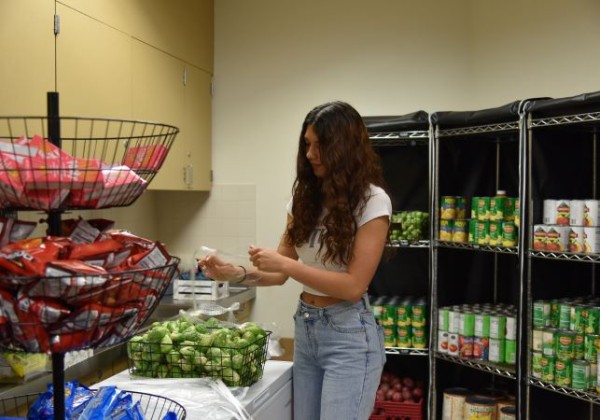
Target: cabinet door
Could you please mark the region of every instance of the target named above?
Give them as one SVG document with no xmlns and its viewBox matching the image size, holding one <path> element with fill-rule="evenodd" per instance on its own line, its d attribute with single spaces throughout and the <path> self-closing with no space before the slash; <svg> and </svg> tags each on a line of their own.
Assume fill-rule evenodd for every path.
<svg viewBox="0 0 600 420">
<path fill-rule="evenodd" d="M 57 39 L 57 77 L 60 100 L 61 116 L 87 116 L 131 119 L 131 42 L 128 36 L 86 15 L 58 3 L 57 12 L 60 17 L 60 32 Z"/>
<path fill-rule="evenodd" d="M 3 63 L 0 68 L 0 115 L 46 115 L 46 92 L 54 90 L 54 41 L 53 28 L 54 0 L 1 0 L 0 5 L 0 14 L 2 21 L 0 28 L 0 49 Z"/>
<path fill-rule="evenodd" d="M 185 66 L 181 61 L 146 44 L 132 40 L 132 113 L 134 119 L 158 122 L 181 127 L 184 121 L 184 74 Z M 186 189 L 184 170 L 187 164 L 186 149 L 184 145 L 189 141 L 182 131 L 176 138 L 162 167 L 148 188 L 160 190 L 181 190 Z"/>
<path fill-rule="evenodd" d="M 191 66 L 186 67 L 186 85 L 184 91 L 184 120 L 180 134 L 185 140 L 186 176 L 184 181 L 187 189 L 197 191 L 208 191 L 211 187 L 211 81 L 211 74 Z"/>
</svg>

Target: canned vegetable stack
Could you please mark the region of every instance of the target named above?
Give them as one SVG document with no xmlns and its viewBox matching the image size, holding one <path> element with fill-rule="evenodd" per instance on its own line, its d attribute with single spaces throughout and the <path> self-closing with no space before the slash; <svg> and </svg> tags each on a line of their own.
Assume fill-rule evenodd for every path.
<svg viewBox="0 0 600 420">
<path fill-rule="evenodd" d="M 543 223 L 534 225 L 533 230 L 532 248 L 536 250 L 549 251 L 583 253 L 600 253 L 600 217 L 599 212 L 600 200 L 544 199 L 543 204 Z"/>
<path fill-rule="evenodd" d="M 371 298 L 373 314 L 383 328 L 384 332 L 385 347 L 395 347 L 421 349 L 426 349 L 428 345 L 427 334 L 427 323 L 428 311 L 426 301 L 424 297 L 403 297 L 395 296 L 391 297 L 383 296 Z"/>
<path fill-rule="evenodd" d="M 467 198 L 459 196 L 442 196 L 440 207 L 440 228 L 439 237 L 440 241 L 460 242 L 481 245 L 512 247 L 517 247 L 517 228 L 519 224 L 519 200 L 514 197 L 507 197 L 505 191 L 499 190 L 495 197 L 472 197 L 470 219 L 466 217 L 466 208 Z"/>
<path fill-rule="evenodd" d="M 531 351 L 531 365 L 532 376 L 547 382 L 560 386 L 582 391 L 593 391 L 600 392 L 600 384 L 598 384 L 598 351 L 600 347 L 600 301 L 596 298 L 579 297 L 566 299 L 539 300 L 533 301 L 533 325 Z"/>
<path fill-rule="evenodd" d="M 484 303 L 485 304 L 466 304 L 440 307 L 438 314 L 438 340 L 437 351 L 448 355 L 472 359 L 476 361 L 487 361 L 502 364 L 516 364 L 516 310 L 513 305 Z"/>
</svg>

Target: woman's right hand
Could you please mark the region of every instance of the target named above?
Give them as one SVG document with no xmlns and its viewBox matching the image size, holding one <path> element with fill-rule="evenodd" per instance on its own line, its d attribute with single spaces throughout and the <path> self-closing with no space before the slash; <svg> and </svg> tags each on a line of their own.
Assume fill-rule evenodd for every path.
<svg viewBox="0 0 600 420">
<path fill-rule="evenodd" d="M 209 256 L 202 258 L 198 261 L 198 266 L 206 277 L 218 281 L 239 281 L 243 279 L 245 274 L 244 269 L 241 267 L 222 260 L 218 257 L 210 254 Z"/>
</svg>

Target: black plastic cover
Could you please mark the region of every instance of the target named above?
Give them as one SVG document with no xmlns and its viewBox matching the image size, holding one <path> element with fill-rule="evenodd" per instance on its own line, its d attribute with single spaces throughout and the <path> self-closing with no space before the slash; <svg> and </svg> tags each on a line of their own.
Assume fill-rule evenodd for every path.
<svg viewBox="0 0 600 420">
<path fill-rule="evenodd" d="M 595 92 L 585 93 L 579 95 L 568 97 L 552 99 L 540 99 L 531 101 L 527 101 L 524 107 L 525 112 L 531 113 L 534 118 L 538 118 L 565 115 L 572 115 L 580 113 L 593 112 L 597 112 L 600 104 L 600 90 Z"/>
<path fill-rule="evenodd" d="M 428 130 L 429 126 L 428 113 L 421 110 L 412 113 L 398 116 L 367 116 L 363 117 L 363 120 L 368 129 L 369 133 L 375 133 L 422 130 Z"/>
<path fill-rule="evenodd" d="M 521 101 L 518 100 L 499 107 L 485 109 L 473 111 L 441 111 L 433 113 L 431 117 L 433 124 L 437 124 L 441 128 L 467 127 L 507 122 L 519 121 L 519 112 Z"/>
</svg>

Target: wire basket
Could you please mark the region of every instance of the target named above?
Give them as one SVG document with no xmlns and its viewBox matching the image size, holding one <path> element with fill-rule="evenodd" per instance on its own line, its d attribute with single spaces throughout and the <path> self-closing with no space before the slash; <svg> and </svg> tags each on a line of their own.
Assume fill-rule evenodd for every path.
<svg viewBox="0 0 600 420">
<path fill-rule="evenodd" d="M 34 353 L 65 353 L 70 351 L 100 347 L 109 347 L 127 340 L 132 337 L 150 316 L 177 272 L 179 258 L 171 256 L 165 265 L 149 268 L 98 275 L 78 275 L 55 277 L 0 277 L 0 307 L 5 316 L 0 316 L 0 346 L 10 350 L 18 350 Z"/>
<path fill-rule="evenodd" d="M 45 117 L 0 117 L 0 208 L 41 210 L 92 209 L 127 206 L 131 204 L 143 193 L 162 165 L 179 130 L 173 126 L 149 122 L 98 118 L 59 117 L 60 140 L 49 141 L 49 122 L 55 122 Z"/>
<path fill-rule="evenodd" d="M 265 335 L 249 340 L 242 345 L 200 345 L 184 338 L 182 341 L 170 344 L 142 339 L 130 341 L 127 346 L 130 375 L 137 377 L 166 378 L 196 378 L 205 377 L 220 378 L 227 386 L 250 386 L 262 377 L 267 357 L 270 331 L 265 331 Z"/>
<path fill-rule="evenodd" d="M 139 402 L 145 420 L 161 420 L 170 412 L 175 413 L 177 419 L 182 420 L 186 418 L 186 410 L 181 404 L 171 399 L 150 394 L 128 390 L 124 392 L 131 394 L 133 403 Z M 0 399 L 0 415 L 26 418 L 28 411 L 31 406 L 38 398 L 40 394 L 29 394 L 21 396 Z"/>
</svg>

